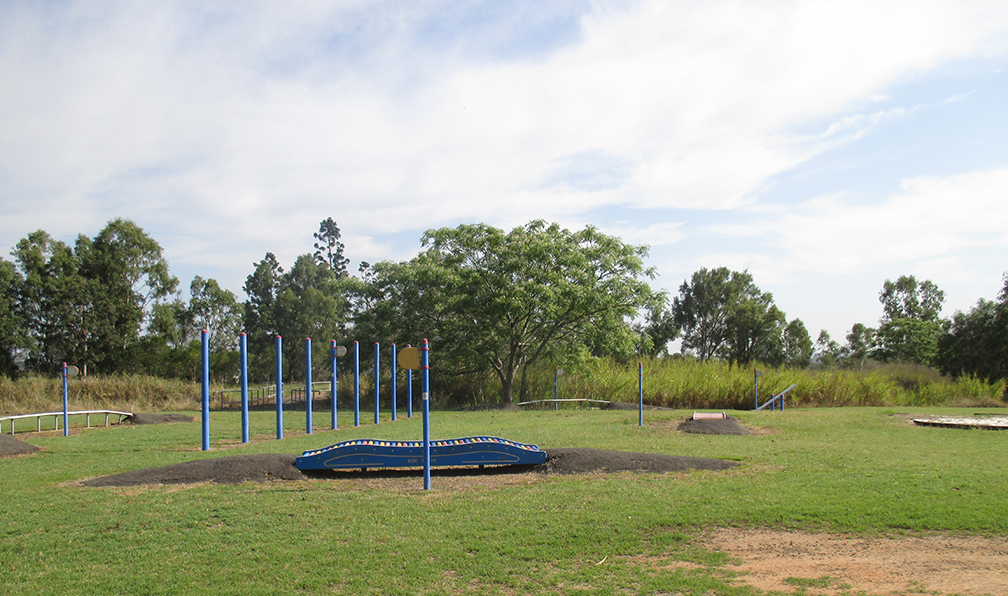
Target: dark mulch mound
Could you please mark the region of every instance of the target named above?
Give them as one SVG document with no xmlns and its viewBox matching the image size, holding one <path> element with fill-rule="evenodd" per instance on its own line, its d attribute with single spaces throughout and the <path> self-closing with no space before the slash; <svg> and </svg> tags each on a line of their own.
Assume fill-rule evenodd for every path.
<svg viewBox="0 0 1008 596">
<path fill-rule="evenodd" d="M 8 435 L 0 434 L 0 457 L 18 455 L 40 451 L 42 448 L 21 441 L 12 436 Z"/>
<path fill-rule="evenodd" d="M 583 448 L 547 449 L 547 462 L 541 466 L 539 471 L 548 474 L 580 474 L 598 472 L 610 473 L 617 472 L 663 473 L 670 472 L 680 472 L 693 469 L 708 470 L 724 470 L 740 465 L 736 462 L 707 458 L 676 456 L 659 454 L 637 453 Z"/>
<path fill-rule="evenodd" d="M 264 482 L 272 480 L 296 480 L 306 478 L 366 478 L 399 477 L 410 474 L 418 474 L 419 470 L 376 470 L 368 472 L 323 471 L 304 474 L 294 466 L 296 456 L 280 454 L 256 454 L 201 460 L 156 468 L 144 469 L 88 480 L 81 484 L 89 487 L 210 482 L 221 484 L 235 484 L 245 482 Z M 723 470 L 739 465 L 735 462 L 714 459 L 579 448 L 547 449 L 547 463 L 536 466 L 501 466 L 484 470 L 435 468 L 434 472 L 443 475 L 493 474 L 538 472 L 546 475 L 627 472 L 659 473 L 678 472 L 694 469 Z"/>
<path fill-rule="evenodd" d="M 751 435 L 753 433 L 743 426 L 735 419 L 729 416 L 723 419 L 702 419 L 698 420 L 688 419 L 679 424 L 678 430 L 689 433 L 716 435 Z"/>
<path fill-rule="evenodd" d="M 131 416 L 126 418 L 125 421 L 138 425 L 160 424 L 165 423 L 188 422 L 193 422 L 194 418 L 190 416 L 174 413 L 159 413 L 155 414 L 139 413 L 135 413 Z"/>
<path fill-rule="evenodd" d="M 206 482 L 212 482 L 220 484 L 235 484 L 245 482 L 263 482 L 271 480 L 297 480 L 305 477 L 294 465 L 296 456 L 283 454 L 256 454 L 254 455 L 241 455 L 195 461 L 160 467 L 143 469 L 87 480 L 81 485 L 90 487 L 113 486 L 130 486 L 152 484 L 180 484 Z"/>
</svg>

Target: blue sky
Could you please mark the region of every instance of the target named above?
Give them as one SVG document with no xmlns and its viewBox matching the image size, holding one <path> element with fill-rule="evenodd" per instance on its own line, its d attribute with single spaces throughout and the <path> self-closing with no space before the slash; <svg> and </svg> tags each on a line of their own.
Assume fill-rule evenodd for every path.
<svg viewBox="0 0 1008 596">
<path fill-rule="evenodd" d="M 1002 1 L 827 2 L 655 1 L 574 2 L 529 2 L 49 2 L 0 2 L 0 256 L 6 258 L 17 241 L 38 228 L 70 243 L 81 233 L 93 237 L 113 216 L 133 219 L 163 246 L 172 271 L 185 289 L 194 276 L 213 277 L 243 300 L 243 280 L 269 250 L 286 266 L 311 247 L 319 221 L 331 216 L 339 223 L 351 262 L 410 259 L 426 229 L 481 221 L 507 230 L 537 217 L 575 229 L 591 224 L 634 244 L 650 244 L 656 286 L 672 292 L 699 267 L 747 268 L 790 318 L 802 318 L 814 338 L 824 328 L 840 341 L 853 323 L 875 324 L 882 310 L 877 297 L 884 280 L 908 274 L 933 281 L 947 293 L 946 316 L 998 294 L 1008 264 L 1008 6 Z"/>
</svg>

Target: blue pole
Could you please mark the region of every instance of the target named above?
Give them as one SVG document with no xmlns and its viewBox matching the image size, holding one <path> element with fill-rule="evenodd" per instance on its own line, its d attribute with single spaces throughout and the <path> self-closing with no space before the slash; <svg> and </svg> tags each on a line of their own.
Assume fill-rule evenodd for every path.
<svg viewBox="0 0 1008 596">
<path fill-rule="evenodd" d="M 759 409 L 758 392 L 758 370 L 754 368 L 754 387 L 755 409 L 757 410 Z"/>
<path fill-rule="evenodd" d="M 311 338 L 307 337 L 305 341 L 305 347 L 306 353 L 305 357 L 306 379 L 306 434 L 312 434 L 313 430 L 312 411 L 312 365 L 311 342 Z"/>
<path fill-rule="evenodd" d="M 354 426 L 360 426 L 360 409 L 359 405 L 360 399 L 360 385 L 359 362 L 359 342 L 354 340 L 354 362 L 353 366 L 354 376 Z"/>
<path fill-rule="evenodd" d="M 643 426 L 643 367 L 642 362 L 639 362 L 639 426 Z"/>
<path fill-rule="evenodd" d="M 247 354 L 247 336 L 243 331 L 240 335 L 240 372 L 241 394 L 241 406 L 242 412 L 241 416 L 242 426 L 242 443 L 249 443 L 249 415 L 248 392 L 248 377 Z"/>
<path fill-rule="evenodd" d="M 429 344 L 427 339 L 423 339 L 421 349 L 422 391 L 423 439 L 424 479 L 424 490 L 431 490 L 431 475 L 430 434 L 429 407 Z"/>
<path fill-rule="evenodd" d="M 201 350 L 202 372 L 202 450 L 205 451 L 209 450 L 209 352 L 208 331 L 204 329 L 201 333 Z"/>
<path fill-rule="evenodd" d="M 380 406 L 379 402 L 380 396 L 380 346 L 378 342 L 375 342 L 374 347 L 374 424 L 379 424 L 379 414 Z"/>
<path fill-rule="evenodd" d="M 283 439 L 283 390 L 282 373 L 283 369 L 282 360 L 282 337 L 278 334 L 275 339 L 276 367 L 276 433 L 277 439 Z"/>
<path fill-rule="evenodd" d="M 62 364 L 62 381 L 63 413 L 63 435 L 68 437 L 68 382 L 67 365 L 64 361 Z"/>
<path fill-rule="evenodd" d="M 337 374 L 336 351 L 337 349 L 336 340 L 331 340 L 331 350 L 330 354 L 331 374 L 330 390 L 331 398 L 331 430 L 337 430 Z"/>
<path fill-rule="evenodd" d="M 392 421 L 397 421 L 397 379 L 396 344 L 392 342 L 391 349 L 391 417 Z"/>
<path fill-rule="evenodd" d="M 407 369 L 407 410 L 408 418 L 413 418 L 413 409 L 412 398 L 413 394 L 412 385 L 412 369 Z M 409 343 L 406 347 L 412 347 Z"/>
</svg>

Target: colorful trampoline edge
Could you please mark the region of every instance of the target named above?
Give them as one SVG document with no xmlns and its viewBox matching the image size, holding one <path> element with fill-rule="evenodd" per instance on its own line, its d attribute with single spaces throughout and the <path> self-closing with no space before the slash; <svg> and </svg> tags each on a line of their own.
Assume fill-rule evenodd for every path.
<svg viewBox="0 0 1008 596">
<path fill-rule="evenodd" d="M 322 449 L 306 451 L 295 462 L 296 468 L 303 470 L 389 468 L 403 468 L 423 466 L 423 441 L 388 441 L 369 439 L 359 439 L 342 442 Z M 538 445 L 528 445 L 497 437 L 476 436 L 430 442 L 431 466 L 449 467 L 458 466 L 536 465 L 546 462 L 546 452 L 539 449 Z"/>
</svg>

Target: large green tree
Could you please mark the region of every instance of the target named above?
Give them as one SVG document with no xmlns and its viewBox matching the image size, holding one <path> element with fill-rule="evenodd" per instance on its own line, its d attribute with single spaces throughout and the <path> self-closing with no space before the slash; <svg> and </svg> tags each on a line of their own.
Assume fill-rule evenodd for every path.
<svg viewBox="0 0 1008 596">
<path fill-rule="evenodd" d="M 0 375 L 12 378 L 18 373 L 16 364 L 18 357 L 24 348 L 24 334 L 22 321 L 17 311 L 17 298 L 20 293 L 23 281 L 13 263 L 0 258 Z"/>
<path fill-rule="evenodd" d="M 490 370 L 500 382 L 502 401 L 512 402 L 516 391 L 520 399 L 527 397 L 529 367 L 542 360 L 560 363 L 576 359 L 593 350 L 633 349 L 635 338 L 628 321 L 656 297 L 645 280 L 653 273 L 642 264 L 648 248 L 629 245 L 590 226 L 576 232 L 537 220 L 507 232 L 482 224 L 429 230 L 422 239 L 424 250 L 408 263 L 376 265 L 374 283 L 378 296 L 370 299 L 376 315 L 371 322 L 383 324 L 387 333 L 410 333 L 401 339 L 428 337 L 436 344 L 439 365 L 474 373 Z"/>
<path fill-rule="evenodd" d="M 674 298 L 672 308 L 676 325 L 682 330 L 681 353 L 691 354 L 704 361 L 716 358 L 725 358 L 734 362 L 745 363 L 755 360 L 777 363 L 783 360 L 783 331 L 786 325 L 784 314 L 773 303 L 772 294 L 759 290 L 748 271 L 736 272 L 723 267 L 713 269 L 701 268 L 679 287 L 679 295 Z"/>
<path fill-rule="evenodd" d="M 881 361 L 901 361 L 929 365 L 934 363 L 938 350 L 938 338 L 942 332 L 943 324 L 940 313 L 945 298 L 944 293 L 930 280 L 919 281 L 913 276 L 901 276 L 895 282 L 886 280 L 878 298 L 883 305 L 883 315 L 875 335 L 877 346 L 874 355 Z"/>
</svg>

